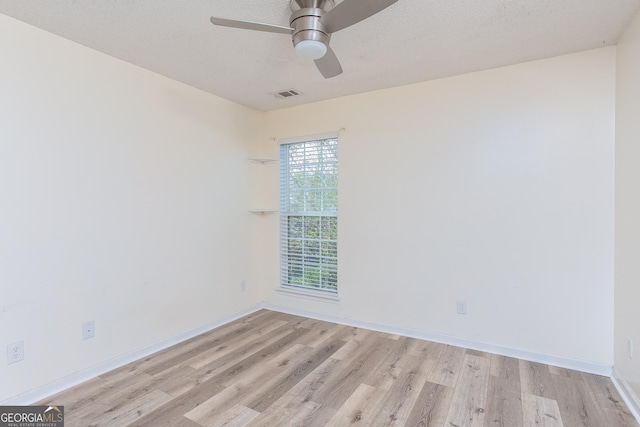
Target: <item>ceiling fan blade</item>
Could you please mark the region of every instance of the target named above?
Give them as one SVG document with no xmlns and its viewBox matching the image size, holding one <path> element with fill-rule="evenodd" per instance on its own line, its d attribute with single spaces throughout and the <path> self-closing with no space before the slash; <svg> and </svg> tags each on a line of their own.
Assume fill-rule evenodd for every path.
<svg viewBox="0 0 640 427">
<path fill-rule="evenodd" d="M 379 12 L 397 2 L 399 0 L 345 0 L 333 8 L 322 17 L 320 21 L 330 33 L 334 33 L 357 23 Z"/>
<path fill-rule="evenodd" d="M 222 26 L 244 29 L 276 33 L 287 34 L 291 35 L 293 28 L 269 24 L 255 22 L 249 21 L 245 21 L 233 20 L 215 17 L 210 18 L 212 24 Z"/>
<path fill-rule="evenodd" d="M 323 57 L 314 61 L 318 69 L 321 73 L 326 79 L 334 77 L 342 73 L 343 71 L 339 61 L 333 50 L 328 46 L 327 53 Z"/>
</svg>

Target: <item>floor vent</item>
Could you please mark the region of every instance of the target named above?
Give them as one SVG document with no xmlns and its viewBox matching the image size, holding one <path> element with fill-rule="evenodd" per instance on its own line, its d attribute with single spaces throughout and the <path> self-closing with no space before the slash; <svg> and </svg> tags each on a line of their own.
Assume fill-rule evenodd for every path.
<svg viewBox="0 0 640 427">
<path fill-rule="evenodd" d="M 294 90 L 283 90 L 285 91 L 280 91 L 273 93 L 274 96 L 278 98 L 287 98 L 295 96 L 298 96 L 302 94 L 300 91 Z"/>
</svg>

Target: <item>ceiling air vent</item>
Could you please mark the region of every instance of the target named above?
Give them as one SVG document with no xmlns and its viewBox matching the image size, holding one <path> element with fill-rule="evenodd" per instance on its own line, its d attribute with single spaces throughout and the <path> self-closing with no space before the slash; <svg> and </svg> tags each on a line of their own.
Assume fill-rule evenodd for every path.
<svg viewBox="0 0 640 427">
<path fill-rule="evenodd" d="M 294 90 L 283 90 L 285 91 L 280 91 L 273 93 L 274 96 L 278 98 L 287 98 L 301 95 L 302 94 L 300 91 Z"/>
</svg>

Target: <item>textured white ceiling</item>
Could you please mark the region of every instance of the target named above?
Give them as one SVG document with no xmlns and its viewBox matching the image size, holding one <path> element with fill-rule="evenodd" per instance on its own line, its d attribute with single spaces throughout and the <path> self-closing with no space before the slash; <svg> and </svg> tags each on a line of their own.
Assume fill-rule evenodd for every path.
<svg viewBox="0 0 640 427">
<path fill-rule="evenodd" d="M 332 37 L 331 45 L 341 61 L 344 71 L 342 75 L 325 81 L 312 62 L 296 58 L 289 36 L 213 26 L 209 21 L 211 15 L 233 19 L 240 19 L 287 25 L 290 12 L 288 0 L 0 0 L 0 12 L 108 54 L 217 95 L 259 110 L 271 110 L 346 95 L 407 84 L 615 44 L 618 38 L 640 6 L 640 0 L 403 0 L 367 20 L 337 33 Z M 277 99 L 271 93 L 287 89 L 297 89 L 303 96 L 285 99 Z"/>
</svg>

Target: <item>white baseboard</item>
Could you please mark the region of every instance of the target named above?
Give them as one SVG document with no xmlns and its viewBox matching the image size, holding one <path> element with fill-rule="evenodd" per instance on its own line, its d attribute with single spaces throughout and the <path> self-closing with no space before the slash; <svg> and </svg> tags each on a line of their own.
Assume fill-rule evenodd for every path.
<svg viewBox="0 0 640 427">
<path fill-rule="evenodd" d="M 640 400 L 638 397 L 629 385 L 626 380 L 621 377 L 614 367 L 611 378 L 616 388 L 632 413 L 636 420 L 640 423 Z"/>
<path fill-rule="evenodd" d="M 45 398 L 112 370 L 162 350 L 226 324 L 264 308 L 264 304 L 259 304 L 245 310 L 226 316 L 222 317 L 211 323 L 185 332 L 149 346 L 127 353 L 91 367 L 66 376 L 58 379 L 50 383 L 5 400 L 0 401 L 0 405 L 30 405 Z"/>
<path fill-rule="evenodd" d="M 122 355 L 94 366 L 61 378 L 43 386 L 2 401 L 0 405 L 28 405 L 112 370 L 221 326 L 262 309 L 266 309 L 356 327 L 462 347 L 501 355 L 606 376 L 612 376 L 612 367 L 604 364 L 566 358 L 464 339 L 415 329 L 385 325 L 339 316 L 323 314 L 274 305 L 265 302 L 236 313 L 221 318 L 214 322 L 183 333 L 147 347 Z M 640 412 L 637 398 L 623 380 L 617 377 L 612 377 L 614 383 L 637 419 Z"/>
<path fill-rule="evenodd" d="M 265 303 L 264 308 L 271 310 L 340 324 L 425 340 L 506 356 L 530 361 L 610 377 L 612 372 L 612 367 L 608 365 L 575 359 L 567 358 L 491 344 L 479 342 L 431 332 L 409 328 L 392 326 L 374 323 L 341 316 L 328 315 Z"/>
</svg>

